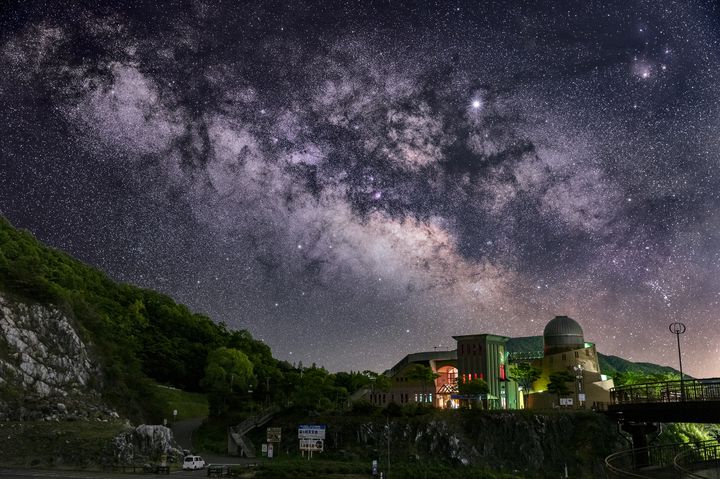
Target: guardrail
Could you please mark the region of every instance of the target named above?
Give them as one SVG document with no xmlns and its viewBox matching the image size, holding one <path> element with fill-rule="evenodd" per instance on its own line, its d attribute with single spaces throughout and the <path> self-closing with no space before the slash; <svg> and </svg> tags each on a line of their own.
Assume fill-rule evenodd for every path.
<svg viewBox="0 0 720 479">
<path fill-rule="evenodd" d="M 102 465 L 102 471 L 107 472 L 136 473 L 140 472 L 144 473 L 163 474 L 170 474 L 170 466 L 157 464 L 149 464 L 106 464 Z"/>
<path fill-rule="evenodd" d="M 622 386 L 611 389 L 611 404 L 652 403 L 694 401 L 720 401 L 720 378 L 712 378 L 708 379 L 689 379 Z"/>
<path fill-rule="evenodd" d="M 701 469 L 707 469 L 710 467 L 720 471 L 720 444 L 713 440 L 698 444 L 698 447 L 681 452 L 676 455 L 674 459 L 674 468 L 681 473 L 683 478 L 694 479 L 706 479 L 706 476 L 694 473 Z"/>
<path fill-rule="evenodd" d="M 207 467 L 207 477 L 218 477 L 231 476 L 236 475 L 237 471 L 234 470 L 239 469 L 251 469 L 257 467 L 259 463 L 246 463 L 242 464 L 209 464 Z"/>
<path fill-rule="evenodd" d="M 701 457 L 695 455 L 696 451 L 703 451 L 719 444 L 714 440 L 694 443 L 682 443 L 654 446 L 625 450 L 612 454 L 605 459 L 605 467 L 610 479 L 631 478 L 646 478 L 650 479 L 658 477 L 658 470 L 672 470 L 685 471 L 677 467 L 690 468 L 694 457 Z M 678 466 L 678 457 L 682 464 Z M 686 476 L 693 478 L 703 476 Z M 683 462 L 683 458 L 687 458 L 687 462 Z"/>
</svg>

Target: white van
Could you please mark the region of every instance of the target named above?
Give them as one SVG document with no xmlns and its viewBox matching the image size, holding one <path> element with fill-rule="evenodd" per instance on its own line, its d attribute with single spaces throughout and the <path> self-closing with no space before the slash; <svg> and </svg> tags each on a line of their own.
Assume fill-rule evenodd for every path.
<svg viewBox="0 0 720 479">
<path fill-rule="evenodd" d="M 205 461 L 199 456 L 195 456 L 189 455 L 184 458 L 182 469 L 185 470 L 194 470 L 201 469 L 205 467 Z"/>
</svg>

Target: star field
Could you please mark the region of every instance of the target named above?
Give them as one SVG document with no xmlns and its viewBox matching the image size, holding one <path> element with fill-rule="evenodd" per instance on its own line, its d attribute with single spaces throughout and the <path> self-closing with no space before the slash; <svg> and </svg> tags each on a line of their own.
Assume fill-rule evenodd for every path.
<svg viewBox="0 0 720 479">
<path fill-rule="evenodd" d="M 511 336 L 538 335 L 554 314 L 573 316 L 602 353 L 676 366 L 675 337 L 667 330 L 671 321 L 685 322 L 683 367 L 690 375 L 720 376 L 720 195 L 720 10 L 711 2 L 582 2 L 577 4 L 485 2 L 135 2 L 114 6 L 85 2 L 14 3 L 0 9 L 0 122 L 0 211 L 15 225 L 105 271 L 115 279 L 162 291 L 197 310 L 266 341 L 278 358 L 340 369 L 385 369 L 410 352 L 453 346 L 452 335 L 486 332 Z"/>
</svg>

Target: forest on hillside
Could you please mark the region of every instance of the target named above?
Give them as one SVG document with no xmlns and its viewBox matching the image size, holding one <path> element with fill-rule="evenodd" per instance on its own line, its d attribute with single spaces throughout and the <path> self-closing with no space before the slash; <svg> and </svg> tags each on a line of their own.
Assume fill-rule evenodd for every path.
<svg viewBox="0 0 720 479">
<path fill-rule="evenodd" d="M 191 311 L 168 296 L 152 290 L 115 282 L 101 271 L 85 264 L 62 252 L 44 245 L 27 232 L 15 228 L 0 216 L 0 290 L 21 300 L 54 305 L 74 319 L 76 326 L 86 343 L 91 344 L 104 373 L 99 385 L 105 399 L 125 415 L 136 419 L 159 420 L 166 414 L 167 406 L 157 392 L 156 384 L 207 394 L 211 415 L 219 416 L 230 410 L 267 407 L 271 405 L 322 412 L 345 407 L 352 393 L 364 387 L 388 389 L 387 378 L 370 371 L 330 373 L 322 367 L 295 365 L 274 358 L 269 346 L 255 338 L 246 330 L 234 330 L 203 315 Z M 673 375 L 672 368 L 632 363 L 621 358 L 600 355 L 602 371 L 615 376 L 617 385 Z M 509 352 L 541 347 L 542 336 L 511 339 L 508 343 Z"/>
<path fill-rule="evenodd" d="M 15 228 L 0 216 L 0 290 L 21 300 L 54 305 L 73 317 L 82 338 L 92 346 L 106 376 L 100 381 L 102 392 L 108 402 L 130 417 L 159 420 L 165 407 L 156 393 L 155 383 L 209 394 L 211 414 L 219 414 L 238 403 L 264 405 L 281 402 L 286 405 L 327 409 L 341 403 L 354 391 L 370 383 L 376 374 L 355 372 L 331 374 L 323 368 L 294 365 L 273 358 L 270 348 L 245 330 L 233 330 L 189 309 L 158 292 L 115 282 L 102 272 L 79 261 L 67 254 L 44 245 L 27 232 Z"/>
</svg>

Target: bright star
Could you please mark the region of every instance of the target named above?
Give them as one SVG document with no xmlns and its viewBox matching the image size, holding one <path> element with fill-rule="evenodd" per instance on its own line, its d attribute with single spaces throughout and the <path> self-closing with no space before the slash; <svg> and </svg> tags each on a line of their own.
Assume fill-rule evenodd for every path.
<svg viewBox="0 0 720 479">
<path fill-rule="evenodd" d="M 473 100 L 472 103 L 472 107 L 476 109 L 480 108 L 481 104 L 482 103 L 478 100 Z"/>
</svg>

